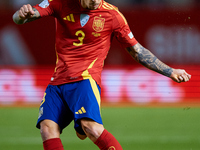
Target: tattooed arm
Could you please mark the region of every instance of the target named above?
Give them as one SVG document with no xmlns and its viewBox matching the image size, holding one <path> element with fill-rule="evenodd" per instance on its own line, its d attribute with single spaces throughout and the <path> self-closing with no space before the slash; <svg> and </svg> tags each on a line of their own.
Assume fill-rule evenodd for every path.
<svg viewBox="0 0 200 150">
<path fill-rule="evenodd" d="M 36 11 L 38 10 L 34 8 L 29 4 L 25 5 L 23 5 L 13 16 L 13 21 L 17 24 L 22 24 L 33 21 L 40 18 L 40 15 L 38 11 Z"/>
<path fill-rule="evenodd" d="M 179 69 L 174 69 L 170 67 L 162 62 L 154 55 L 148 50 L 143 47 L 143 46 L 138 43 L 135 46 L 127 48 L 127 50 L 132 57 L 138 62 L 148 68 L 161 74 L 171 78 L 173 80 L 179 83 L 182 82 L 188 82 L 191 77 L 192 76 L 185 72 L 185 70 Z"/>
</svg>

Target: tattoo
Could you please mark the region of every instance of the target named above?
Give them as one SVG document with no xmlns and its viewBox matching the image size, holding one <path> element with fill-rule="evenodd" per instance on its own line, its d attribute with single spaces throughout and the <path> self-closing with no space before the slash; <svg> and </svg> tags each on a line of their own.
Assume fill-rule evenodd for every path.
<svg viewBox="0 0 200 150">
<path fill-rule="evenodd" d="M 33 8 L 34 14 L 34 15 L 27 19 L 26 19 L 24 23 L 26 23 L 36 20 L 40 18 L 40 15 L 37 9 Z"/>
<path fill-rule="evenodd" d="M 162 62 L 154 55 L 148 50 L 144 48 L 144 47 L 139 44 L 136 44 L 135 46 L 128 48 L 127 49 L 127 50 L 135 60 L 143 65 L 148 68 L 159 73 L 168 77 L 170 77 L 172 72 L 173 72 L 172 68 Z"/>
</svg>

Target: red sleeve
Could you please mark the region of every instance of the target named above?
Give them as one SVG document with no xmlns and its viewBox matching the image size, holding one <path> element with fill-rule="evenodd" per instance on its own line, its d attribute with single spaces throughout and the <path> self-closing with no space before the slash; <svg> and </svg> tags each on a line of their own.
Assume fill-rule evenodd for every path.
<svg viewBox="0 0 200 150">
<path fill-rule="evenodd" d="M 120 43 L 123 48 L 125 48 L 133 46 L 138 43 L 131 31 L 127 22 L 124 16 L 117 10 L 116 10 L 114 15 L 112 16 L 114 16 L 113 23 L 113 27 L 114 35 Z"/>
<path fill-rule="evenodd" d="M 37 9 L 40 14 L 41 17 L 50 16 L 55 16 L 55 15 L 59 8 L 59 0 L 52 0 L 54 1 L 50 0 L 43 0 L 41 3 L 34 6 L 33 7 Z"/>
</svg>

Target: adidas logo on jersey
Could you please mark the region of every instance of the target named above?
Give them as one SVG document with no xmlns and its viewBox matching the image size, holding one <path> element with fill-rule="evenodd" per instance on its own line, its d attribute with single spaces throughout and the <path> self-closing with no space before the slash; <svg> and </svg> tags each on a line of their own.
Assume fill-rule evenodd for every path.
<svg viewBox="0 0 200 150">
<path fill-rule="evenodd" d="M 86 111 L 84 107 L 83 107 L 76 112 L 74 113 L 77 114 L 81 114 L 86 113 Z"/>
<path fill-rule="evenodd" d="M 63 20 L 72 21 L 70 22 L 75 22 L 75 20 L 73 14 L 71 14 L 63 18 Z"/>
</svg>

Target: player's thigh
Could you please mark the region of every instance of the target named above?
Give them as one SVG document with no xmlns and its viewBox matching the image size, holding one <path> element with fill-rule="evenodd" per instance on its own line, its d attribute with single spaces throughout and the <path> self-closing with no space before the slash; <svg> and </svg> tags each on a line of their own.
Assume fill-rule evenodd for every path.
<svg viewBox="0 0 200 150">
<path fill-rule="evenodd" d="M 60 95 L 61 95 L 61 92 L 58 86 L 55 86 L 49 85 L 46 90 L 44 96 L 42 103 L 41 103 L 39 115 L 37 123 L 37 128 L 41 128 L 41 123 L 45 120 L 51 120 L 51 121 L 56 123 L 60 128 L 60 132 L 67 126 L 68 126 L 73 119 L 73 114 L 66 103 Z M 45 122 L 46 124 L 46 121 Z M 50 124 L 51 126 L 51 123 Z"/>
<path fill-rule="evenodd" d="M 76 97 L 74 97 L 73 101 L 73 105 L 69 105 L 71 110 L 74 114 L 75 128 L 77 132 L 83 135 L 86 133 L 82 130 L 81 122 L 80 122 L 81 120 L 90 119 L 85 121 L 87 122 L 88 121 L 91 123 L 103 125 L 100 111 L 100 100 L 101 102 L 100 93 L 100 88 L 93 79 L 89 79 L 87 80 L 80 81 L 77 88 L 76 89 L 75 93 L 72 94 Z M 72 102 L 72 100 L 71 99 L 69 103 Z"/>
</svg>

